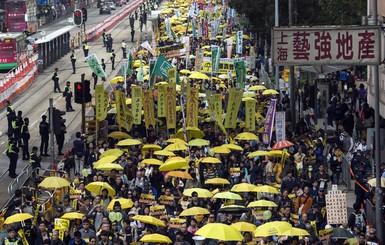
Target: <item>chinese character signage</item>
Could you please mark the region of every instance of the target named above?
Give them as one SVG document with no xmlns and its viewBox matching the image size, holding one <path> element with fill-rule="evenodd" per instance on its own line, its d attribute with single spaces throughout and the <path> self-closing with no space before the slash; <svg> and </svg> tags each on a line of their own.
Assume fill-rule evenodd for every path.
<svg viewBox="0 0 385 245">
<path fill-rule="evenodd" d="M 236 36 L 236 53 L 238 54 L 242 54 L 243 52 L 242 53 L 243 45 L 243 31 L 237 31 Z"/>
<path fill-rule="evenodd" d="M 154 127 L 155 127 L 154 107 L 153 93 L 153 89 L 151 87 L 149 90 L 143 93 L 143 103 L 144 115 L 145 125 L 147 129 L 148 129 L 150 125 Z"/>
<path fill-rule="evenodd" d="M 198 127 L 198 105 L 199 107 L 198 94 L 199 90 L 196 88 L 192 88 L 189 86 L 187 86 L 187 98 L 186 103 L 187 107 L 186 124 L 187 127 Z"/>
<path fill-rule="evenodd" d="M 332 185 L 332 190 L 327 193 L 326 198 L 326 205 L 327 223 L 330 224 L 343 224 L 348 222 L 347 214 L 346 193 L 342 193 L 342 191 L 338 190 L 336 185 Z"/>
<path fill-rule="evenodd" d="M 109 100 L 108 93 L 108 92 L 104 90 L 104 85 L 102 84 L 98 85 L 97 85 L 95 89 L 95 105 L 96 115 L 96 119 L 100 121 L 105 119 L 107 116 L 107 109 Z"/>
<path fill-rule="evenodd" d="M 211 46 L 211 57 L 212 71 L 213 73 L 217 73 L 219 68 L 220 58 L 221 54 L 221 50 L 219 46 Z"/>
<path fill-rule="evenodd" d="M 166 88 L 166 108 L 167 112 L 166 117 L 167 129 L 173 128 L 174 130 L 176 127 L 176 83 L 170 83 L 172 84 L 168 84 Z"/>
<path fill-rule="evenodd" d="M 248 131 L 255 131 L 255 127 L 256 115 L 255 117 L 256 111 L 256 100 L 249 100 L 245 101 L 245 113 L 246 111 L 245 117 L 246 121 L 245 119 L 246 128 L 250 130 Z"/>
<path fill-rule="evenodd" d="M 157 47 L 155 50 L 155 54 L 158 55 L 162 55 L 167 58 L 177 57 L 185 54 L 183 52 L 185 46 L 182 42 L 181 44 L 172 45 L 168 46 Z"/>
<path fill-rule="evenodd" d="M 107 76 L 102 67 L 96 55 L 97 54 L 92 54 L 88 56 L 85 59 L 92 70 L 97 76 L 103 78 L 107 78 Z"/>
<path fill-rule="evenodd" d="M 237 84 L 238 88 L 242 88 L 243 89 L 245 88 L 246 76 L 246 66 L 245 61 L 241 58 L 236 58 L 238 59 L 234 59 L 234 65 L 236 76 Z"/>
<path fill-rule="evenodd" d="M 277 142 L 282 141 L 286 139 L 285 124 L 285 112 L 283 111 L 278 111 L 280 112 L 276 112 L 275 116 L 276 136 L 276 140 Z"/>
<path fill-rule="evenodd" d="M 204 57 L 204 50 L 202 49 L 197 49 L 196 52 L 195 69 L 196 71 L 201 72 L 202 68 L 203 61 Z"/>
<path fill-rule="evenodd" d="M 234 88 L 230 88 L 229 91 L 227 109 L 226 113 L 225 124 L 224 123 L 225 128 L 233 128 L 233 130 L 236 126 L 238 113 L 240 105 L 242 100 L 243 92 L 239 91 Z"/>
<path fill-rule="evenodd" d="M 220 61 L 217 73 L 221 73 L 221 74 L 225 73 L 226 75 L 230 70 L 230 72 L 234 72 L 234 66 L 233 59 L 224 58 L 220 58 L 219 62 Z M 210 73 L 215 71 L 212 71 L 212 62 L 211 57 L 204 57 L 203 59 L 202 68 L 201 72 L 206 73 Z"/>
<path fill-rule="evenodd" d="M 133 123 L 131 112 L 129 112 L 126 103 L 126 98 L 124 92 L 115 89 L 114 94 L 116 102 L 117 120 L 119 128 L 121 128 L 121 127 L 126 129 L 126 131 L 130 131 Z"/>
<path fill-rule="evenodd" d="M 142 108 L 142 87 L 140 86 L 133 86 L 132 88 L 131 86 L 132 92 L 132 100 L 131 105 L 133 120 L 133 124 L 139 125 L 141 124 Z"/>
<path fill-rule="evenodd" d="M 168 79 L 169 83 L 176 83 L 177 77 L 177 72 L 176 67 L 171 67 L 173 68 L 169 68 L 168 71 Z"/>
<path fill-rule="evenodd" d="M 359 26 L 355 27 L 307 27 L 273 28 L 273 48 L 272 56 L 274 65 L 327 65 L 331 64 L 336 65 L 379 65 L 381 53 L 380 46 L 380 28 L 373 26 Z"/>
<path fill-rule="evenodd" d="M 167 86 L 165 85 L 158 85 L 158 91 L 157 108 L 157 114 L 158 118 L 165 117 L 166 117 L 166 90 Z"/>
<path fill-rule="evenodd" d="M 273 124 L 275 115 L 276 105 L 276 99 L 271 99 L 269 108 L 266 114 L 266 115 L 263 128 L 263 144 L 269 145 L 271 141 L 273 128 Z"/>
</svg>

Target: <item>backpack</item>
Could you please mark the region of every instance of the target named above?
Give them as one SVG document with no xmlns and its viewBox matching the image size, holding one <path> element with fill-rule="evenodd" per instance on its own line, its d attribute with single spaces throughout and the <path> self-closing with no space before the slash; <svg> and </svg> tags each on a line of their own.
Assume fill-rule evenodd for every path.
<svg viewBox="0 0 385 245">
<path fill-rule="evenodd" d="M 365 222 L 364 217 L 362 213 L 356 214 L 358 213 L 354 213 L 355 217 L 355 225 L 359 225 L 361 228 L 362 231 L 365 227 Z"/>
</svg>

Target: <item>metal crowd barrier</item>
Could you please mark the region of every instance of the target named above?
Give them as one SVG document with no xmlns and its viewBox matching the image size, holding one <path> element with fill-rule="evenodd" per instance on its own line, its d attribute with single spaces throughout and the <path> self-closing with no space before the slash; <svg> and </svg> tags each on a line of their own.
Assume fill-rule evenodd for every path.
<svg viewBox="0 0 385 245">
<path fill-rule="evenodd" d="M 12 199 L 13 196 L 15 191 L 16 190 L 21 188 L 29 178 L 32 174 L 33 171 L 32 166 L 33 165 L 30 164 L 26 165 L 22 172 L 13 180 L 11 182 L 8 186 L 7 192 L 8 190 L 8 195 L 9 199 Z"/>
</svg>

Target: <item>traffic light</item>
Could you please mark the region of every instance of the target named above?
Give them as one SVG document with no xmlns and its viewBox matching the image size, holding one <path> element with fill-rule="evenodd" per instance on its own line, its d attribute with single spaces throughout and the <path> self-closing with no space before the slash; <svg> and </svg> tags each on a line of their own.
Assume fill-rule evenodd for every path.
<svg viewBox="0 0 385 245">
<path fill-rule="evenodd" d="M 81 82 L 75 82 L 74 85 L 74 102 L 78 104 L 82 104 L 83 102 L 83 86 Z"/>
<path fill-rule="evenodd" d="M 77 8 L 74 12 L 73 18 L 74 20 L 74 24 L 78 26 L 79 26 L 83 24 L 83 15 L 82 10 L 78 9 Z"/>
<path fill-rule="evenodd" d="M 53 111 L 53 120 L 52 129 L 55 135 L 57 135 L 61 134 L 62 130 L 64 129 L 65 131 L 65 127 L 64 127 L 62 127 L 62 124 L 65 123 L 66 120 L 61 117 L 67 113 L 64 111 L 60 111 L 58 108 L 57 110 L 54 106 Z M 48 109 L 49 113 L 49 122 L 51 122 L 51 116 L 50 109 Z"/>
<path fill-rule="evenodd" d="M 92 98 L 90 87 L 90 81 L 88 80 L 84 80 L 83 84 L 84 92 L 84 102 L 86 103 L 91 102 Z"/>
<path fill-rule="evenodd" d="M 81 10 L 82 12 L 83 22 L 84 24 L 87 20 L 87 9 L 86 8 L 82 8 Z"/>
</svg>

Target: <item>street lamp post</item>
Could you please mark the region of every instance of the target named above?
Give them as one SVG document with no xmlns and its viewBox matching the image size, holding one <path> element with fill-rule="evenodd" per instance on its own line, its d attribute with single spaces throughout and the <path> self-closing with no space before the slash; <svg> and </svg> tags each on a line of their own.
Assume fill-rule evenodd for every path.
<svg viewBox="0 0 385 245">
<path fill-rule="evenodd" d="M 279 25 L 279 0 L 275 0 L 275 26 L 278 27 Z M 278 92 L 280 86 L 279 85 L 279 66 L 276 65 L 275 68 L 275 88 Z"/>
<path fill-rule="evenodd" d="M 295 100 L 296 96 L 295 95 L 295 91 L 296 83 L 294 75 L 294 66 L 292 65 L 288 67 L 290 72 L 289 76 L 290 96 L 290 110 L 291 114 L 290 119 L 290 123 L 292 132 L 296 131 L 295 130 L 296 124 L 296 111 Z M 293 26 L 293 0 L 289 0 L 288 4 L 289 12 L 289 26 Z"/>
</svg>

